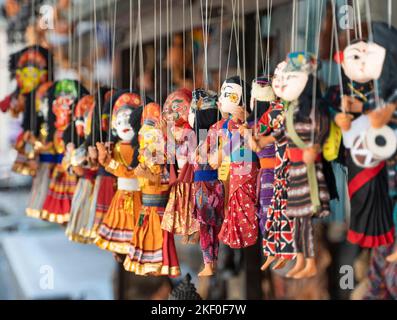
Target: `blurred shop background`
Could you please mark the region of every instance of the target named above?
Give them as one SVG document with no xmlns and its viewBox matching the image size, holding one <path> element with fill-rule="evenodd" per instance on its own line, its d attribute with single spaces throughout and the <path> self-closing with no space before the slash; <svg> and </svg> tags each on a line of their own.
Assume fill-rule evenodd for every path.
<svg viewBox="0 0 397 320">
<path fill-rule="evenodd" d="M 9 54 L 31 43 L 38 43 L 52 50 L 56 64 L 56 78 L 73 78 L 81 80 L 86 87 L 93 91 L 99 85 L 113 85 L 117 87 L 133 87 L 141 90 L 162 104 L 169 92 L 178 87 L 202 87 L 205 76 L 204 69 L 203 15 L 201 0 L 143 0 L 141 20 L 137 14 L 137 0 L 0 0 L 0 101 L 16 85 L 8 80 L 7 62 Z M 91 245 L 76 244 L 68 241 L 62 227 L 26 217 L 24 213 L 31 182 L 29 178 L 12 173 L 11 167 L 17 153 L 11 148 L 20 130 L 20 120 L 0 112 L 0 299 L 150 299 L 167 298 L 170 291 L 181 279 L 138 277 L 123 271 L 117 264 L 111 254 Z M 201 296 L 208 299 L 351 299 L 352 290 L 342 290 L 339 285 L 340 265 L 352 265 L 364 278 L 367 253 L 345 242 L 346 225 L 343 209 L 334 204 L 334 218 L 317 227 L 319 255 L 319 274 L 315 278 L 304 280 L 287 280 L 271 270 L 261 274 L 259 267 L 262 261 L 260 245 L 239 251 L 221 248 L 219 270 L 215 277 L 200 279 L 196 276 L 201 264 L 201 253 L 198 246 L 178 245 L 178 252 L 183 274 L 189 272 Z M 241 19 L 237 31 L 239 46 L 232 37 L 233 8 L 230 0 L 210 0 L 212 5 L 205 20 L 209 30 L 207 68 L 210 88 L 217 91 L 226 74 L 232 75 L 243 63 L 247 81 L 256 75 L 256 69 L 264 69 L 261 62 L 257 67 L 254 56 L 268 57 L 267 67 L 272 74 L 277 63 L 283 60 L 290 48 L 292 17 L 292 0 L 244 0 L 239 7 Z M 322 63 L 320 77 L 324 85 L 337 84 L 337 75 L 334 62 L 330 59 L 331 49 L 332 11 L 330 1 L 302 0 L 298 2 L 296 40 L 299 48 L 314 51 L 315 27 L 321 21 L 320 56 Z M 387 21 L 387 0 L 370 0 L 372 21 Z M 336 0 L 337 10 L 352 0 Z M 341 46 L 346 42 L 346 34 L 340 32 Z M 392 25 L 397 26 L 397 12 L 393 13 Z M 55 20 L 47 21 L 32 18 L 48 16 Z M 53 23 L 53 28 L 43 28 L 42 23 Z M 357 0 L 361 7 L 364 13 L 364 1 Z M 260 43 L 255 42 L 259 27 Z M 258 14 L 260 26 L 255 21 Z"/>
</svg>

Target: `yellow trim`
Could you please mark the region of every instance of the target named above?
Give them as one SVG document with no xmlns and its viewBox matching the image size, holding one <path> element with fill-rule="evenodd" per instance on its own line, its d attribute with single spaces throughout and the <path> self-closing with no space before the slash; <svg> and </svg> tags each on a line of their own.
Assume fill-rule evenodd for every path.
<svg viewBox="0 0 397 320">
<path fill-rule="evenodd" d="M 37 171 L 34 169 L 30 169 L 27 165 L 22 163 L 17 162 L 13 164 L 12 171 L 13 171 L 19 174 L 24 175 L 31 176 L 35 176 Z"/>
<path fill-rule="evenodd" d="M 97 237 L 98 236 L 96 230 L 92 230 L 84 228 L 83 228 L 79 230 L 78 235 L 79 235 L 84 238 L 95 240 Z"/>
<path fill-rule="evenodd" d="M 26 214 L 26 216 L 33 218 L 41 219 L 41 210 L 36 209 L 26 208 L 25 212 Z"/>
<path fill-rule="evenodd" d="M 125 270 L 129 272 L 133 272 L 137 275 L 146 276 L 150 275 L 151 276 L 170 276 L 175 277 L 180 276 L 181 272 L 179 267 L 175 267 L 163 266 L 161 262 L 157 263 L 140 263 L 136 261 L 131 261 L 131 259 L 127 256 L 124 261 L 123 265 Z"/>
<path fill-rule="evenodd" d="M 41 219 L 56 223 L 61 224 L 68 222 L 70 218 L 70 213 L 63 214 L 51 213 L 46 210 L 43 210 L 41 215 Z"/>
<path fill-rule="evenodd" d="M 130 243 L 123 243 L 110 241 L 103 239 L 99 236 L 98 235 L 94 241 L 94 242 L 98 247 L 104 250 L 107 250 L 115 253 L 122 254 L 128 254 L 130 246 Z"/>
<path fill-rule="evenodd" d="M 93 243 L 93 239 L 88 239 L 81 236 L 77 234 L 73 234 L 67 233 L 65 231 L 65 233 L 70 241 L 77 242 L 83 244 L 91 244 Z"/>
</svg>

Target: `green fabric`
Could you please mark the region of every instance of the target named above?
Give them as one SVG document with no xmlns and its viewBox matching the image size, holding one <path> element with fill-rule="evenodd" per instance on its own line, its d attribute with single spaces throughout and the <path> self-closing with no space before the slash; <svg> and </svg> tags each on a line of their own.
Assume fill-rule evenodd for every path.
<svg viewBox="0 0 397 320">
<path fill-rule="evenodd" d="M 320 209 L 321 206 L 319 196 L 318 184 L 316 175 L 316 171 L 315 164 L 314 163 L 310 164 L 306 164 L 307 168 L 307 173 L 309 185 L 310 193 L 311 200 L 313 213 L 317 213 Z M 290 138 L 298 148 L 303 149 L 309 147 L 305 143 L 299 136 L 295 130 L 293 117 L 295 108 L 297 104 L 297 101 L 294 101 L 287 106 L 286 121 L 286 127 L 288 134 Z"/>
</svg>

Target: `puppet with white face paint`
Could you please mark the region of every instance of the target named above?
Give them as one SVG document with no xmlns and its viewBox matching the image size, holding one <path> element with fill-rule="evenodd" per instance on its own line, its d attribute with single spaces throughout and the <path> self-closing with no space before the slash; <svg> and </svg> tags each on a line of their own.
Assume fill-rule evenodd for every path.
<svg viewBox="0 0 397 320">
<path fill-rule="evenodd" d="M 253 91 L 254 99 L 257 99 L 256 108 L 263 108 L 262 103 L 267 105 L 266 111 L 262 114 L 253 126 L 253 134 L 258 136 L 249 143 L 260 159 L 261 169 L 261 184 L 259 190 L 259 215 L 260 223 L 263 239 L 262 246 L 264 255 L 267 259 L 260 269 L 264 270 L 268 268 L 272 262 L 276 262 L 273 269 L 278 269 L 283 267 L 287 261 L 295 257 L 295 252 L 293 246 L 293 220 L 289 219 L 286 214 L 287 204 L 287 182 L 289 162 L 286 152 L 287 142 L 284 125 L 285 109 L 281 100 L 276 97 L 274 92 L 280 88 L 280 80 L 281 72 L 287 63 L 283 62 L 277 66 L 271 83 L 267 81 L 263 82 L 260 78 L 256 80 L 257 86 L 260 80 L 263 85 L 261 89 L 262 94 L 258 94 Z M 261 101 L 265 95 L 268 102 Z M 252 115 L 247 119 L 249 125 Z"/>
<path fill-rule="evenodd" d="M 372 248 L 393 243 L 394 239 L 394 232 L 392 214 L 392 200 L 388 197 L 387 176 L 386 162 L 376 158 L 368 148 L 367 141 L 371 126 L 371 115 L 375 115 L 379 112 L 373 109 L 377 107 L 374 85 L 382 73 L 389 72 L 384 66 L 385 61 L 390 59 L 384 47 L 374 43 L 359 40 L 346 47 L 343 53 L 338 53 L 338 59 L 346 76 L 343 80 L 344 96 L 338 102 L 344 112 L 339 112 L 335 117 L 335 121 L 344 133 L 344 144 L 348 150 L 346 161 L 348 169 L 348 185 L 351 208 L 350 224 L 347 239 L 352 243 L 365 247 Z M 380 101 L 388 99 L 380 92 Z M 379 109 L 382 114 L 384 109 Z M 386 139 L 381 139 L 386 143 Z"/>
<path fill-rule="evenodd" d="M 290 162 L 288 185 L 288 199 L 287 216 L 294 219 L 294 243 L 297 254 L 296 265 L 287 275 L 296 278 L 311 277 L 317 273 L 314 257 L 314 248 L 313 217 L 326 217 L 329 213 L 329 194 L 323 171 L 321 149 L 328 132 L 329 122 L 327 113 L 321 106 L 321 95 L 315 75 L 317 67 L 317 60 L 311 55 L 304 52 L 293 52 L 288 55 L 287 64 L 281 74 L 280 86 L 274 92 L 287 103 L 287 111 L 285 121 L 288 144 L 288 155 Z M 317 90 L 312 90 L 315 85 Z"/>
<path fill-rule="evenodd" d="M 102 249 L 108 250 L 118 254 L 128 254 L 134 228 L 138 220 L 141 208 L 141 192 L 135 172 L 138 165 L 138 155 L 139 151 L 138 138 L 138 132 L 141 126 L 142 104 L 142 98 L 136 93 L 132 93 L 121 90 L 121 92 L 117 92 L 113 97 L 112 127 L 111 128 L 113 134 L 118 140 L 111 155 L 106 149 L 104 143 L 97 143 L 98 155 L 98 161 L 107 171 L 117 177 L 117 190 L 113 198 L 109 208 L 99 228 L 97 237 L 94 242 Z"/>
<path fill-rule="evenodd" d="M 218 103 L 220 111 L 229 116 L 219 121 L 212 126 L 208 138 L 208 143 L 216 148 L 210 151 L 210 165 L 215 169 L 222 169 L 219 178 L 223 181 L 225 186 L 227 203 L 225 205 L 227 209 L 222 227 L 219 236 L 220 241 L 233 248 L 244 248 L 255 244 L 258 237 L 258 220 L 256 215 L 257 211 L 256 204 L 257 200 L 256 191 L 256 182 L 258 171 L 258 166 L 256 154 L 246 147 L 242 137 L 239 132 L 239 127 L 245 122 L 245 113 L 251 113 L 249 102 L 251 88 L 242 80 L 237 76 L 228 79 L 223 83 Z M 218 134 L 219 138 L 219 147 L 212 137 Z"/>
</svg>

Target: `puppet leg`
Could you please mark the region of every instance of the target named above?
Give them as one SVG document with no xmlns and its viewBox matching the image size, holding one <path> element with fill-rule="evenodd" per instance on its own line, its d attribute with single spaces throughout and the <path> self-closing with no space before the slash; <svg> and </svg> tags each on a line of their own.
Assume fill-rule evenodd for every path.
<svg viewBox="0 0 397 320">
<path fill-rule="evenodd" d="M 294 218 L 295 227 L 294 238 L 294 242 L 297 253 L 296 258 L 296 262 L 293 268 L 288 272 L 286 276 L 289 278 L 291 278 L 304 269 L 305 265 L 305 257 L 303 251 L 303 247 L 302 222 L 302 218 L 296 217 L 298 218 Z"/>
</svg>

